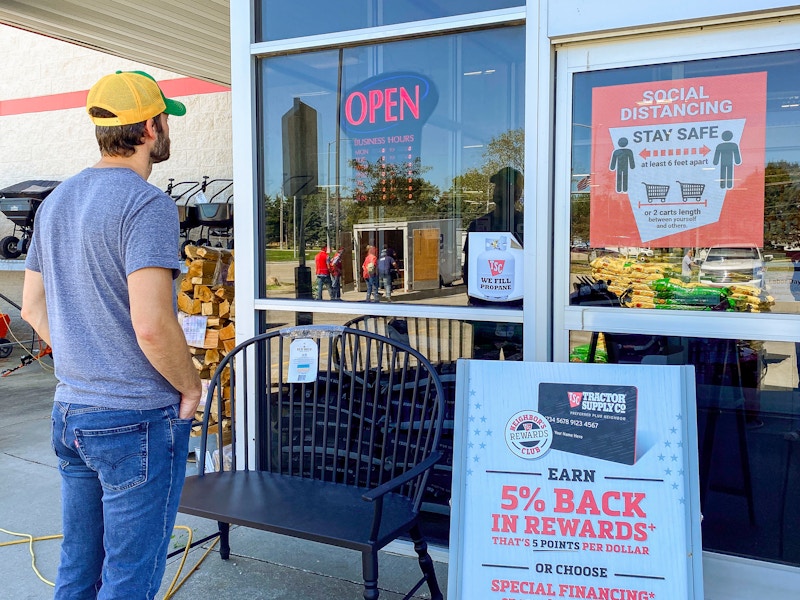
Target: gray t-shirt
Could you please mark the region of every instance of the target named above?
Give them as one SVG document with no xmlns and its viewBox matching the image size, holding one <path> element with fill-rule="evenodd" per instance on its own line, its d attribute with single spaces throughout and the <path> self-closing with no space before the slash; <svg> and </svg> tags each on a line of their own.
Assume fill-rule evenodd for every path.
<svg viewBox="0 0 800 600">
<path fill-rule="evenodd" d="M 177 403 L 180 395 L 151 365 L 139 347 L 131 322 L 127 276 L 140 268 L 159 267 L 173 270 L 173 278 L 179 273 L 179 224 L 174 200 L 128 168 L 89 168 L 64 181 L 46 198 L 37 211 L 32 242 L 27 255 L 26 268 L 43 274 L 57 385 L 55 396 L 56 401 L 123 409 L 154 409 Z"/>
</svg>

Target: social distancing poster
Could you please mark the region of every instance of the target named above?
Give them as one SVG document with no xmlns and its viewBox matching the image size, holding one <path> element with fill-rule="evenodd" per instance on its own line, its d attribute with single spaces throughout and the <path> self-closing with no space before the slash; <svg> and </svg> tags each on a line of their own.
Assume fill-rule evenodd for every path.
<svg viewBox="0 0 800 600">
<path fill-rule="evenodd" d="M 763 246 L 766 72 L 661 81 L 594 88 L 592 95 L 592 144 L 590 204 L 591 208 L 590 242 L 593 247 L 619 246 L 680 247 L 749 244 Z"/>
</svg>

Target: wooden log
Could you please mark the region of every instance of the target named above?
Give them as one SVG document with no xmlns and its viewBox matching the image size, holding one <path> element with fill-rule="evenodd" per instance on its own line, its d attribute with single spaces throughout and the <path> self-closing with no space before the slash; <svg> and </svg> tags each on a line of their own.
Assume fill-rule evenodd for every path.
<svg viewBox="0 0 800 600">
<path fill-rule="evenodd" d="M 230 352 L 235 348 L 236 344 L 236 343 L 235 339 L 230 339 L 226 340 L 221 340 L 223 347 L 224 350 L 226 354 Z"/>
<path fill-rule="evenodd" d="M 205 316 L 219 316 L 219 304 L 212 302 L 202 302 L 201 307 L 201 314 Z"/>
<path fill-rule="evenodd" d="M 179 286 L 179 291 L 186 293 L 193 293 L 195 286 L 191 282 L 191 278 L 183 276 L 181 280 Z"/>
<path fill-rule="evenodd" d="M 214 348 L 209 348 L 211 349 L 206 349 L 204 357 L 204 362 L 206 365 L 210 365 L 213 363 L 215 365 L 220 362 L 221 358 L 218 349 Z"/>
<path fill-rule="evenodd" d="M 234 286 L 224 284 L 213 287 L 214 294 L 221 299 L 231 301 L 235 296 L 235 290 Z"/>
<path fill-rule="evenodd" d="M 187 276 L 192 277 L 213 277 L 217 267 L 216 261 L 211 261 L 200 259 L 190 261 L 187 271 Z"/>
<path fill-rule="evenodd" d="M 207 328 L 205 333 L 205 337 L 203 345 L 203 348 L 210 349 L 214 349 L 218 347 L 219 343 L 219 330 L 211 328 Z"/>
<path fill-rule="evenodd" d="M 231 260 L 227 273 L 226 281 L 230 282 L 234 282 L 235 280 L 235 274 L 234 267 L 235 261 Z"/>
<path fill-rule="evenodd" d="M 230 304 L 227 300 L 223 300 L 222 302 L 218 304 L 218 312 L 220 317 L 227 318 L 230 313 Z"/>
<path fill-rule="evenodd" d="M 193 297 L 200 300 L 204 302 L 209 302 L 213 301 L 218 302 L 220 301 L 210 287 L 206 285 L 195 285 L 193 289 Z"/>
<path fill-rule="evenodd" d="M 215 261 L 220 260 L 226 264 L 230 263 L 232 259 L 232 254 L 230 250 L 220 248 L 202 247 L 197 249 L 197 255 L 207 261 Z"/>
<path fill-rule="evenodd" d="M 222 386 L 228 386 L 230 382 L 230 365 L 227 365 L 220 375 L 220 382 Z"/>
<path fill-rule="evenodd" d="M 235 324 L 231 323 L 222 328 L 219 332 L 219 339 L 224 340 L 234 339 L 236 333 L 235 328 Z"/>
<path fill-rule="evenodd" d="M 214 281 L 213 275 L 206 277 L 200 277 L 198 276 L 190 278 L 191 283 L 195 285 L 206 285 L 208 286 L 213 285 Z"/>
<path fill-rule="evenodd" d="M 178 308 L 183 312 L 190 315 L 197 315 L 201 313 L 202 307 L 202 301 L 194 299 L 185 293 L 179 293 L 177 300 Z"/>
<path fill-rule="evenodd" d="M 187 266 L 189 262 L 198 258 L 198 253 L 199 247 L 192 245 L 187 245 L 184 249 L 185 254 L 187 257 Z"/>
</svg>

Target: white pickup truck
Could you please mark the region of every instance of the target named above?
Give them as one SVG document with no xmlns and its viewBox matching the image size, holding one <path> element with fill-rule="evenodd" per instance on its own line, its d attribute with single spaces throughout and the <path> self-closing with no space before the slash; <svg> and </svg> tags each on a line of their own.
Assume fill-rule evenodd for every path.
<svg viewBox="0 0 800 600">
<path fill-rule="evenodd" d="M 764 288 L 765 263 L 773 259 L 773 255 L 763 255 L 760 248 L 754 245 L 730 247 L 717 246 L 709 248 L 700 264 L 699 273 L 699 281 L 704 284 L 715 287 L 724 287 L 734 284 L 754 286 L 760 288 Z"/>
</svg>

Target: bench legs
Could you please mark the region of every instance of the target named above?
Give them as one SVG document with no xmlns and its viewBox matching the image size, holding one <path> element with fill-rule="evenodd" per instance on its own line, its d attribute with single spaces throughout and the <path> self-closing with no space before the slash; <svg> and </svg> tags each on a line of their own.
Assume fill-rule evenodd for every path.
<svg viewBox="0 0 800 600">
<path fill-rule="evenodd" d="M 230 524 L 222 522 L 218 522 L 219 535 L 220 545 L 220 557 L 224 560 L 229 559 L 230 552 L 229 537 Z"/>
<path fill-rule="evenodd" d="M 414 544 L 414 548 L 418 556 L 418 561 L 428 586 L 432 600 L 443 600 L 443 596 L 438 584 L 432 559 L 428 553 L 427 546 L 418 524 L 412 527 L 409 533 Z"/>
<path fill-rule="evenodd" d="M 362 569 L 364 584 L 364 593 L 363 595 L 365 600 L 377 600 L 379 596 L 379 592 L 377 583 L 378 579 L 378 558 L 376 550 L 362 552 Z"/>
</svg>

